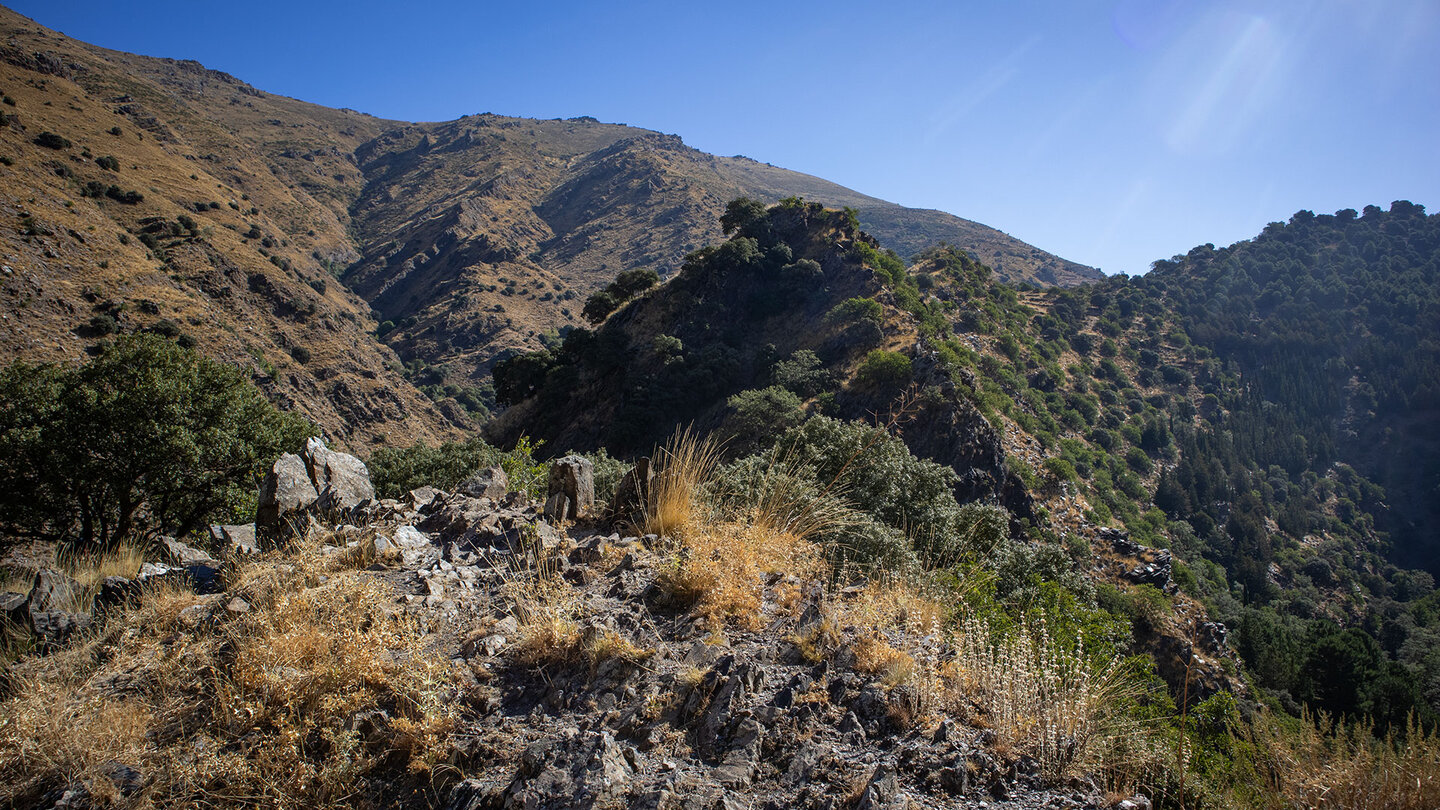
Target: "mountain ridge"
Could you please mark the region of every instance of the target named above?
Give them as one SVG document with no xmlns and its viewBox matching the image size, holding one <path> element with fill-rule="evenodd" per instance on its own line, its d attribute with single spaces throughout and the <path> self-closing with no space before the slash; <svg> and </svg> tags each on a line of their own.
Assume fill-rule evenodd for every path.
<svg viewBox="0 0 1440 810">
<path fill-rule="evenodd" d="M 77 333 L 96 304 L 113 299 L 122 329 L 149 328 L 160 320 L 188 322 L 194 340 L 234 362 L 251 362 L 276 399 L 300 407 L 339 439 L 375 443 L 446 438 L 486 417 L 486 379 L 494 360 L 541 346 L 545 332 L 580 323 L 578 302 L 627 268 L 677 269 L 685 254 L 719 236 L 715 223 L 725 203 L 737 196 L 834 198 L 832 205 L 853 204 L 884 240 L 891 229 L 902 252 L 939 240 L 960 244 L 1019 280 L 1064 283 L 1080 280 L 1089 271 L 983 226 L 936 212 L 915 212 L 806 175 L 697 151 L 674 136 L 588 118 L 537 120 L 485 114 L 443 122 L 405 123 L 275 95 L 195 61 L 145 57 L 81 43 L 6 10 L 0 13 L 0 83 L 15 103 L 0 143 L 13 164 L 1 178 L 18 228 L 0 239 L 15 263 L 57 264 L 47 298 L 57 306 L 42 331 L 70 348 L 37 350 L 20 340 L 6 346 L 34 361 L 76 356 L 92 338 Z M 183 216 L 200 224 L 187 243 L 113 257 L 62 235 L 118 228 L 130 237 Z M 339 334 L 300 336 L 293 312 L 309 312 L 308 293 L 299 285 L 328 288 L 314 303 L 320 316 L 345 319 Z M 214 309 L 215 295 L 253 296 L 248 276 L 261 288 L 284 291 L 244 320 Z M 121 292 L 144 276 L 150 301 L 176 297 L 186 305 L 144 317 L 137 296 Z M 87 194 L 87 182 L 136 191 L 128 206 Z M 352 401 L 374 396 L 395 399 L 389 417 Z M 74 145 L 53 151 L 32 142 L 44 131 Z M 314 370 L 290 359 L 299 349 L 321 359 Z M 15 242 L 45 240 L 33 261 Z M 25 233 L 27 216 L 60 237 Z M 198 281 L 221 266 L 228 281 Z M 351 349 L 367 358 L 359 365 L 342 362 Z M 114 170 L 97 167 L 102 156 L 117 158 Z M 92 289 L 100 301 L 85 301 L 79 288 Z"/>
</svg>

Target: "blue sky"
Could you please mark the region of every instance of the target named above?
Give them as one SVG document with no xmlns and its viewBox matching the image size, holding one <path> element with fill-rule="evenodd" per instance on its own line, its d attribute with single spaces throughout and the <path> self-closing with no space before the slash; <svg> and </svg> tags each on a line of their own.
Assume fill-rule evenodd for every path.
<svg viewBox="0 0 1440 810">
<path fill-rule="evenodd" d="M 677 134 L 694 147 L 724 155 L 738 154 L 819 176 L 904 205 L 937 208 L 996 227 L 1048 251 L 1111 272 L 1142 273 L 1152 262 L 1206 242 L 1229 244 L 1303 208 L 1322 213 L 1403 199 L 1440 208 L 1440 4 L 1431 0 L 1296 0 L 1292 2 L 1156 0 L 953 2 L 609 2 L 251 2 L 24 0 L 12 8 L 70 36 L 120 50 L 201 61 L 271 92 L 404 120 L 445 120 L 480 111 L 547 118 L 585 115 Z"/>
</svg>

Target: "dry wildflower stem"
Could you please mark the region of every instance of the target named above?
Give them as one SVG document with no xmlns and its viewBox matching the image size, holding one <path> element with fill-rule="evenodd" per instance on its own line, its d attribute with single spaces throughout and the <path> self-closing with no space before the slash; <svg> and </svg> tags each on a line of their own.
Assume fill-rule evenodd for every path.
<svg viewBox="0 0 1440 810">
<path fill-rule="evenodd" d="M 1100 668 L 1089 664 L 1080 645 L 1068 650 L 1051 638 L 1042 622 L 1032 626 L 1021 625 L 1001 638 L 986 622 L 962 618 L 955 631 L 958 654 L 949 671 L 955 700 L 973 702 L 1001 742 L 1036 757 L 1045 775 L 1059 779 L 1101 764 L 1127 735 L 1136 731 L 1119 710 L 1135 693 L 1117 658 Z"/>
</svg>

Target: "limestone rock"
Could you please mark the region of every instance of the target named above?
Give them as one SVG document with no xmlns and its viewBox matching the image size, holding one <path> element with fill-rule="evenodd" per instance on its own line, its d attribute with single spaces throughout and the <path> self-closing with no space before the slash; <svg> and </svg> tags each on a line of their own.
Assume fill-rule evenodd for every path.
<svg viewBox="0 0 1440 810">
<path fill-rule="evenodd" d="M 369 505 L 375 499 L 375 491 L 365 464 L 354 456 L 328 449 L 320 437 L 312 437 L 307 442 L 303 457 L 285 453 L 274 464 L 261 486 L 255 526 L 263 533 L 285 535 L 298 530 L 302 520 L 313 512 L 330 513 L 353 513 Z"/>
<path fill-rule="evenodd" d="M 375 492 L 366 467 L 357 457 L 328 449 L 321 438 L 313 437 L 307 440 L 305 455 L 311 478 L 319 494 L 319 506 L 326 510 L 352 510 L 375 499 Z"/>
<path fill-rule="evenodd" d="M 12 592 L 0 593 L 0 616 L 18 626 L 24 626 L 28 599 L 27 594 Z"/>
<path fill-rule="evenodd" d="M 196 563 L 207 563 L 212 564 L 216 562 L 208 553 L 190 546 L 172 537 L 161 537 L 161 541 L 171 562 L 176 565 L 185 566 Z"/>
<path fill-rule="evenodd" d="M 593 465 L 589 460 L 579 456 L 565 456 L 553 462 L 550 468 L 548 481 L 546 517 L 559 520 L 570 520 L 589 515 L 594 507 Z M 564 501 L 556 500 L 556 495 L 564 495 Z M 551 504 L 556 504 L 556 511 L 551 510 Z"/>
<path fill-rule="evenodd" d="M 36 575 L 28 601 L 28 608 L 30 612 L 66 611 L 83 609 L 88 611 L 89 606 L 77 604 L 83 592 L 80 583 L 61 573 L 51 570 L 42 570 Z"/>
<path fill-rule="evenodd" d="M 260 552 L 260 547 L 257 540 L 255 523 L 235 525 L 212 525 L 209 529 L 216 548 L 220 548 L 225 556 L 249 556 Z"/>
<path fill-rule="evenodd" d="M 292 520 L 316 503 L 319 496 L 304 460 L 293 454 L 283 454 L 274 464 L 261 485 L 256 520 L 257 528 L 268 529 L 279 529 L 284 521 Z"/>
<path fill-rule="evenodd" d="M 649 457 L 642 457 L 636 461 L 636 466 L 618 481 L 611 503 L 608 519 L 613 522 L 639 526 L 643 523 L 648 504 L 653 472 Z"/>
<path fill-rule="evenodd" d="M 477 472 L 459 486 L 457 492 L 473 498 L 487 497 L 497 501 L 502 499 L 507 495 L 509 483 L 508 476 L 500 466 L 494 466 Z"/>
</svg>

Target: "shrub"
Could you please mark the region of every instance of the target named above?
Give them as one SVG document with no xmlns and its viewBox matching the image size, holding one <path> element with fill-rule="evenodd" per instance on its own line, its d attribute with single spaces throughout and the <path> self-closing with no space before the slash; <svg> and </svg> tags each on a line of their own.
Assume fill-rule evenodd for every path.
<svg viewBox="0 0 1440 810">
<path fill-rule="evenodd" d="M 168 338 L 174 338 L 179 336 L 182 331 L 180 327 L 175 321 L 168 319 L 161 319 L 149 328 L 149 332 Z"/>
<path fill-rule="evenodd" d="M 745 449 L 768 445 L 780 434 L 803 421 L 804 412 L 800 398 L 788 390 L 779 386 L 744 391 L 729 398 L 727 404 L 733 411 L 725 421 L 724 433 L 731 437 L 735 447 Z"/>
<path fill-rule="evenodd" d="M 57 150 L 62 150 L 69 149 L 72 145 L 71 141 L 55 133 L 48 131 L 44 131 L 33 139 L 33 143 L 42 147 Z"/>
<path fill-rule="evenodd" d="M 789 359 L 777 362 L 772 372 L 772 382 L 776 385 L 784 388 L 803 398 L 814 397 L 833 385 L 833 375 L 823 367 L 819 358 L 813 351 L 802 349 L 793 353 Z"/>
<path fill-rule="evenodd" d="M 910 381 L 912 374 L 912 364 L 910 358 L 898 352 L 875 349 L 868 353 L 856 373 L 856 381 L 860 386 L 875 389 L 892 389 L 902 386 Z"/>
<path fill-rule="evenodd" d="M 100 168 L 114 172 L 118 172 L 120 168 L 119 161 L 113 156 L 107 155 L 96 159 L 95 163 Z"/>
<path fill-rule="evenodd" d="M 121 204 L 134 205 L 144 201 L 144 195 L 137 191 L 123 191 L 118 186 L 110 185 L 105 189 L 105 196 Z"/>
<path fill-rule="evenodd" d="M 112 315 L 106 314 L 97 314 L 91 318 L 89 324 L 91 329 L 98 335 L 108 335 L 116 333 L 119 329 L 118 322 Z"/>
<path fill-rule="evenodd" d="M 967 555 L 987 555 L 1005 541 L 1009 515 L 997 507 L 957 504 L 952 491 L 959 478 L 952 469 L 914 456 L 902 440 L 880 427 L 816 416 L 782 436 L 775 453 L 816 486 L 816 494 L 841 498 L 863 518 L 846 522 L 842 530 L 825 538 L 835 553 L 866 563 L 886 562 L 889 566 L 917 562 L 930 567 L 947 567 Z M 747 460 L 752 477 L 765 467 L 759 461 Z M 727 470 L 732 477 L 741 472 L 742 466 Z"/>
<path fill-rule="evenodd" d="M 289 353 L 294 360 L 302 365 L 306 364 L 310 361 L 312 356 L 310 351 L 306 346 L 298 345 L 291 348 Z"/>
<path fill-rule="evenodd" d="M 537 501 L 545 496 L 548 468 L 534 459 L 533 452 L 537 447 L 523 436 L 512 451 L 503 451 L 477 438 L 463 442 L 447 442 L 435 447 L 419 444 L 406 448 L 386 448 L 378 450 L 370 456 L 366 463 L 378 496 L 384 498 L 399 498 L 412 489 L 428 485 L 451 492 L 477 471 L 492 466 L 500 466 L 507 473 L 512 491 L 523 492 Z"/>
<path fill-rule="evenodd" d="M 15 363 L 0 373 L 0 525 L 12 538 L 34 537 L 92 548 L 163 533 L 182 536 L 213 518 L 245 519 L 264 465 L 284 449 L 296 448 L 312 430 L 302 418 L 276 411 L 237 369 L 205 358 L 154 335 L 133 335 L 105 347 L 99 356 L 79 368 Z"/>
<path fill-rule="evenodd" d="M 601 291 L 591 295 L 587 300 L 582 310 L 582 315 L 590 324 L 598 324 L 602 322 L 619 307 L 621 302 L 608 292 Z"/>
<path fill-rule="evenodd" d="M 827 321 L 833 323 L 845 323 L 870 322 L 878 325 L 882 323 L 883 317 L 883 308 L 879 302 L 871 298 L 856 297 L 845 300 L 832 309 L 826 316 Z"/>
<path fill-rule="evenodd" d="M 1128 465 L 1137 472 L 1144 474 L 1149 473 L 1153 467 L 1150 457 L 1140 447 L 1130 447 L 1125 454 L 1125 460 Z"/>
<path fill-rule="evenodd" d="M 1043 465 L 1044 470 L 1057 481 L 1075 481 L 1079 476 L 1074 466 L 1069 460 L 1057 457 L 1047 458 Z"/>
<path fill-rule="evenodd" d="M 631 298 L 659 283 L 660 279 L 658 273 L 650 269 L 639 268 L 620 273 L 606 288 L 592 295 L 587 300 L 581 315 L 593 324 L 598 324 Z"/>
</svg>

